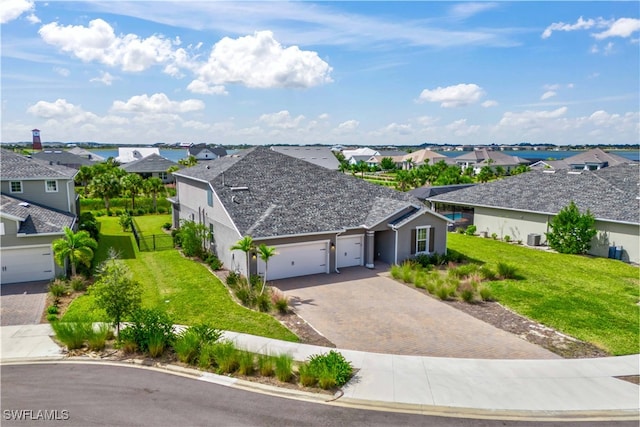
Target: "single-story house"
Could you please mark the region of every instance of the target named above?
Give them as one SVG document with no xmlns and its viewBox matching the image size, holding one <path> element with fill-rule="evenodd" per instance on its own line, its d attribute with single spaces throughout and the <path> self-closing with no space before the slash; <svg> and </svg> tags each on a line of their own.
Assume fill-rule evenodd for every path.
<svg viewBox="0 0 640 427">
<path fill-rule="evenodd" d="M 219 146 L 212 147 L 202 143 L 200 144 L 192 144 L 187 148 L 188 156 L 194 156 L 198 160 L 213 160 L 227 155 L 226 148 Z"/>
<path fill-rule="evenodd" d="M 380 155 L 379 151 L 366 147 L 363 147 L 355 149 L 348 149 L 342 150 L 342 154 L 347 162 L 352 165 L 361 162 L 365 162 L 371 157 Z"/>
<path fill-rule="evenodd" d="M 264 274 L 265 267 L 254 252 L 246 255 L 240 251 L 232 251 L 231 247 L 244 236 L 251 236 L 256 245 L 263 244 L 276 247 L 277 254 L 269 261 L 268 276 L 270 280 L 314 274 L 338 272 L 340 268 L 355 266 L 374 268 L 377 262 L 388 264 L 399 263 L 419 253 L 446 253 L 448 220 L 406 193 L 380 186 L 262 147 L 255 147 L 239 153 L 175 172 L 177 195 L 170 200 L 173 205 L 173 225 L 177 228 L 182 220 L 191 220 L 204 225 L 212 232 L 212 238 L 209 247 L 228 268 L 246 273 L 246 256 L 250 256 L 251 274 Z"/>
<path fill-rule="evenodd" d="M 132 162 L 141 159 L 150 155 L 155 154 L 159 155 L 159 148 L 155 147 L 118 147 L 118 155 L 115 160 L 121 164 Z"/>
<path fill-rule="evenodd" d="M 136 173 L 140 175 L 144 178 L 156 177 L 161 179 L 166 184 L 173 183 L 174 179 L 172 175 L 167 172 L 169 168 L 176 166 L 183 169 L 183 166 L 177 163 L 163 157 L 157 154 L 152 154 L 129 163 L 126 163 L 120 166 L 122 169 L 130 173 Z"/>
<path fill-rule="evenodd" d="M 409 153 L 404 153 L 399 155 L 391 156 L 385 155 L 381 153 L 379 156 L 373 156 L 366 162 L 371 166 L 379 166 L 383 158 L 388 157 L 392 159 L 398 169 L 411 169 L 426 164 L 434 164 L 447 159 L 447 156 L 426 149 L 422 149 Z"/>
<path fill-rule="evenodd" d="M 473 222 L 478 232 L 495 233 L 500 237 L 507 235 L 513 240 L 528 242 L 530 235 L 539 235 L 542 245 L 546 240 L 545 233 L 550 231 L 549 224 L 553 217 L 573 200 L 582 212 L 588 210 L 595 216 L 597 233 L 589 253 L 596 256 L 609 257 L 611 247 L 621 248 L 623 261 L 640 263 L 640 211 L 639 202 L 640 168 L 639 164 L 623 164 L 594 171 L 531 171 L 526 173 L 428 198 L 430 205 L 439 212 L 456 211 L 456 207 L 473 209 Z"/>
<path fill-rule="evenodd" d="M 597 170 L 605 167 L 631 163 L 632 161 L 624 157 L 612 153 L 608 153 L 599 148 L 595 148 L 561 160 L 541 160 L 532 164 L 530 167 L 533 169 L 545 169 L 560 170 L 564 169 L 581 170 Z"/>
<path fill-rule="evenodd" d="M 499 166 L 503 168 L 508 174 L 513 169 L 521 165 L 529 165 L 531 161 L 517 156 L 511 156 L 498 151 L 492 151 L 485 148 L 471 151 L 450 160 L 462 168 L 463 170 L 470 167 L 473 168 L 475 174 L 479 173 L 484 166 L 488 166 L 495 170 Z"/>
<path fill-rule="evenodd" d="M 0 177 L 0 234 L 1 238 L 0 259 L 2 266 L 0 277 L 0 284 L 54 279 L 57 275 L 64 274 L 64 269 L 54 263 L 52 242 L 63 236 L 64 227 L 75 228 L 77 214 L 79 210 L 78 198 L 75 192 L 74 178 L 78 170 L 28 157 L 0 148 L 0 162 L 2 166 Z"/>
<path fill-rule="evenodd" d="M 67 151 L 57 150 L 50 150 L 49 149 L 31 154 L 32 158 L 52 163 L 53 164 L 61 165 L 75 169 L 80 169 L 81 166 L 92 166 L 96 162 Z"/>
<path fill-rule="evenodd" d="M 272 146 L 271 149 L 277 152 L 301 159 L 326 168 L 332 170 L 338 170 L 341 165 L 329 147 L 307 146 Z"/>
</svg>

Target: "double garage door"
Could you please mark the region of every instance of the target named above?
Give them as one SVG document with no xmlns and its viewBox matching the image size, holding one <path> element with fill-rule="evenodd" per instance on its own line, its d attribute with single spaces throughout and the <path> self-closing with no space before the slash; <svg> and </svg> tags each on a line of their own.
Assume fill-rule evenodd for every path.
<svg viewBox="0 0 640 427">
<path fill-rule="evenodd" d="M 270 258 L 268 265 L 268 280 L 274 280 L 307 275 L 323 273 L 329 273 L 329 241 L 315 241 L 309 242 L 274 246 L 277 254 Z M 265 271 L 265 264 L 262 260 L 258 259 L 258 273 L 263 275 Z"/>
<path fill-rule="evenodd" d="M 55 270 L 51 245 L 45 245 L 36 247 L 9 249 L 4 249 L 0 250 L 0 259 L 2 267 L 0 274 L 0 284 L 34 281 L 49 280 L 55 278 Z"/>
</svg>

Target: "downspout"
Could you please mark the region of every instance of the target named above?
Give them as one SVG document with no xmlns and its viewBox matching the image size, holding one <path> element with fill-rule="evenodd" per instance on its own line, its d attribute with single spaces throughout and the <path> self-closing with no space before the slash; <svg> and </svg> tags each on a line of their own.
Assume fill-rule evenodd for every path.
<svg viewBox="0 0 640 427">
<path fill-rule="evenodd" d="M 396 265 L 398 264 L 397 260 L 398 244 L 398 230 L 396 227 L 392 226 L 392 230 L 394 231 L 395 235 L 394 254 L 394 264 Z"/>
</svg>

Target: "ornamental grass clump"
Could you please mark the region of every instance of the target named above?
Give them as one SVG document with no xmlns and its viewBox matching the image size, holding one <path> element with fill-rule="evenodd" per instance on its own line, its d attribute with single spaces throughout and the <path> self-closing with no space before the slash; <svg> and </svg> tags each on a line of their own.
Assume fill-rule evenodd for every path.
<svg viewBox="0 0 640 427">
<path fill-rule="evenodd" d="M 107 324 L 101 323 L 89 329 L 87 337 L 87 341 L 89 349 L 95 351 L 101 351 L 105 348 L 107 340 L 112 336 L 111 329 Z"/>
<path fill-rule="evenodd" d="M 293 357 L 288 354 L 282 354 L 275 357 L 275 374 L 279 381 L 284 382 L 289 382 L 293 375 Z"/>
<path fill-rule="evenodd" d="M 88 322 L 66 322 L 59 321 L 50 323 L 54 331 L 58 340 L 67 346 L 68 350 L 80 349 L 91 333 L 92 331 L 92 324 Z"/>
<path fill-rule="evenodd" d="M 517 275 L 517 268 L 514 266 L 510 264 L 502 262 L 497 263 L 497 274 L 500 278 L 505 279 L 515 279 Z"/>
<path fill-rule="evenodd" d="M 273 376 L 275 372 L 275 359 L 273 356 L 266 354 L 259 354 L 257 362 L 258 364 L 258 368 L 260 375 L 267 377 Z"/>
<path fill-rule="evenodd" d="M 237 372 L 240 375 L 248 376 L 253 374 L 255 370 L 255 354 L 247 351 L 238 351 L 237 357 L 238 361 L 238 365 Z"/>
<path fill-rule="evenodd" d="M 312 369 L 309 363 L 303 363 L 299 365 L 298 370 L 298 375 L 300 384 L 305 387 L 312 387 L 317 383 L 317 378 Z"/>
<path fill-rule="evenodd" d="M 218 342 L 213 345 L 214 364 L 218 367 L 216 372 L 219 374 L 230 374 L 236 371 L 239 365 L 239 361 L 238 359 L 239 353 L 232 341 L 224 341 Z"/>
</svg>

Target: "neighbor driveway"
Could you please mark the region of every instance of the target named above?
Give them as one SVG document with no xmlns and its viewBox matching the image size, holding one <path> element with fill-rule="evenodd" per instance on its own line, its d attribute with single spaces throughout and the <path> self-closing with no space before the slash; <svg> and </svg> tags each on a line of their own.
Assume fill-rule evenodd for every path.
<svg viewBox="0 0 640 427">
<path fill-rule="evenodd" d="M 560 358 L 560 356 L 486 323 L 390 278 L 386 268 L 371 270 L 361 267 L 341 268 L 341 274 L 324 274 L 273 281 L 273 285 L 286 293 L 291 299 L 298 314 L 339 348 L 382 353 L 444 357 L 497 359 L 543 359 Z"/>
<path fill-rule="evenodd" d="M 48 281 L 6 284 L 0 286 L 0 326 L 39 324 L 46 304 L 47 290 Z"/>
</svg>

